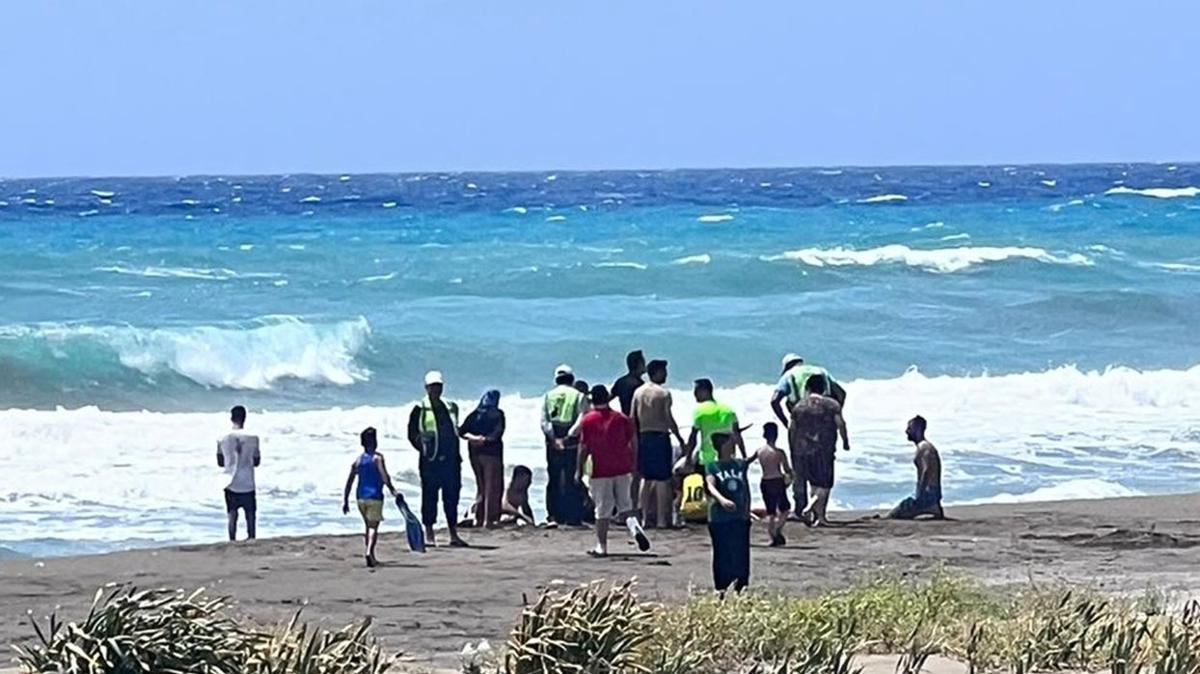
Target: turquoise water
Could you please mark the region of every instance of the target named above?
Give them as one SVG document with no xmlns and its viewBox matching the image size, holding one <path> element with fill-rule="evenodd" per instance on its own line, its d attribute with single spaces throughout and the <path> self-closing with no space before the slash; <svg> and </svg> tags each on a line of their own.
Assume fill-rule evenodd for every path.
<svg viewBox="0 0 1200 674">
<path fill-rule="evenodd" d="M 84 539 L 111 546 L 219 537 L 219 503 L 203 475 L 226 408 L 238 402 L 251 406 L 268 450 L 261 479 L 280 504 L 272 530 L 296 533 L 344 526 L 330 507 L 355 433 L 367 423 L 390 431 L 398 466 L 411 470 L 401 425 L 426 369 L 444 370 L 451 395 L 467 402 L 489 385 L 502 388 L 512 418 L 509 459 L 539 466 L 535 402 L 558 362 L 569 362 L 588 381 L 612 381 L 632 347 L 670 360 L 682 417 L 690 378 L 711 376 L 744 418 L 761 423 L 780 355 L 795 350 L 851 384 L 847 414 L 857 446 L 841 463 L 840 505 L 871 508 L 902 497 L 911 479 L 902 421 L 921 411 L 950 457 L 947 496 L 953 501 L 1119 495 L 1191 489 L 1200 472 L 1200 378 L 1195 336 L 1200 325 L 1200 167 L 1193 165 L 1068 166 L 365 176 L 194 177 L 0 181 L 0 407 L 5 437 L 0 461 L 0 546 L 67 550 Z M 61 455 L 77 472 L 62 478 L 48 468 Z M 52 532 L 35 524 L 54 513 Z"/>
</svg>

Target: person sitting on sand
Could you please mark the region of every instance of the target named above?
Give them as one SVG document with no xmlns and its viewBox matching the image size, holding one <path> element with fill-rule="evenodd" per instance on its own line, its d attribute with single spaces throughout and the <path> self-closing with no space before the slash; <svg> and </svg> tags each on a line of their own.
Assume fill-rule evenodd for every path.
<svg viewBox="0 0 1200 674">
<path fill-rule="evenodd" d="M 519 526 L 525 524 L 536 525 L 528 494 L 532 481 L 533 475 L 531 470 L 522 464 L 514 467 L 510 481 L 501 505 L 502 523 L 509 522 L 516 522 Z"/>
<path fill-rule="evenodd" d="M 905 499 L 886 516 L 891 519 L 913 519 L 923 515 L 930 515 L 934 519 L 944 519 L 944 512 L 941 503 L 942 496 L 941 481 L 942 468 L 938 449 L 926 438 L 927 422 L 923 417 L 918 415 L 908 422 L 906 432 L 908 440 L 916 445 L 914 460 L 917 472 L 917 481 L 914 495 Z"/>
<path fill-rule="evenodd" d="M 710 498 L 707 517 L 712 549 L 712 569 L 715 589 L 722 594 L 731 586 L 738 592 L 748 585 L 750 573 L 750 497 L 747 473 L 748 460 L 733 456 L 737 440 L 730 432 L 717 432 L 711 438 L 718 457 L 705 466 L 705 487 Z"/>
<path fill-rule="evenodd" d="M 778 434 L 778 427 L 775 423 L 767 422 L 763 429 L 765 445 L 756 452 L 752 460 L 756 459 L 763 470 L 760 488 L 765 508 L 771 547 L 780 547 L 786 544 L 783 531 L 791 506 L 787 494 L 788 481 L 793 478 L 793 472 L 788 457 L 788 452 L 776 445 Z"/>
<path fill-rule="evenodd" d="M 256 539 L 256 494 L 255 469 L 262 463 L 258 436 L 243 431 L 247 413 L 245 407 L 239 405 L 231 408 L 232 431 L 218 441 L 217 464 L 231 476 L 229 484 L 224 488 L 224 498 L 227 514 L 228 537 L 231 542 L 236 540 L 238 521 L 238 509 L 245 512 L 246 520 L 247 540 Z"/>
<path fill-rule="evenodd" d="M 589 553 L 600 558 L 608 554 L 607 537 L 610 521 L 625 522 L 631 536 L 643 553 L 650 548 L 650 543 L 638 521 L 631 491 L 632 478 L 637 465 L 637 435 L 632 421 L 622 413 L 611 408 L 609 391 L 604 385 L 597 385 L 592 388 L 590 398 L 592 408 L 584 417 L 581 424 L 579 460 L 575 477 L 577 484 L 583 484 L 584 468 L 589 456 L 592 460 L 591 493 L 595 506 L 597 546 Z"/>
<path fill-rule="evenodd" d="M 806 381 L 806 395 L 792 407 L 792 421 L 789 427 L 789 443 L 793 457 L 804 463 L 803 473 L 813 488 L 813 494 L 801 517 L 806 523 L 816 526 L 828 525 L 827 508 L 834 481 L 834 469 L 837 438 L 840 433 L 844 452 L 850 449 L 847 429 L 841 413 L 841 406 L 835 399 L 824 394 L 829 387 L 823 375 L 812 375 Z"/>
<path fill-rule="evenodd" d="M 363 452 L 352 464 L 345 484 L 342 510 L 344 515 L 349 513 L 349 495 L 357 479 L 356 501 L 358 509 L 365 525 L 364 546 L 366 564 L 370 569 L 378 565 L 375 553 L 378 536 L 378 529 L 383 517 L 383 486 L 387 488 L 394 499 L 396 493 L 385 464 L 383 455 L 377 451 L 377 435 L 374 427 L 368 427 L 360 433 L 360 441 Z"/>
</svg>

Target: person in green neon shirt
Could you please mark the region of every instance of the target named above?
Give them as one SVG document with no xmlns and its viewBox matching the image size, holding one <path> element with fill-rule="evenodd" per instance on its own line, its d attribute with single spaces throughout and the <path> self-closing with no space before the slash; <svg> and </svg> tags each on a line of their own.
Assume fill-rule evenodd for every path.
<svg viewBox="0 0 1200 674">
<path fill-rule="evenodd" d="M 687 454 L 692 455 L 694 463 L 701 472 L 711 463 L 717 460 L 718 454 L 712 439 L 716 433 L 732 434 L 740 455 L 744 459 L 747 454 L 736 414 L 730 407 L 716 401 L 713 396 L 714 385 L 709 378 L 695 379 L 693 392 L 697 403 L 693 416 L 693 425 L 686 447 Z"/>
</svg>

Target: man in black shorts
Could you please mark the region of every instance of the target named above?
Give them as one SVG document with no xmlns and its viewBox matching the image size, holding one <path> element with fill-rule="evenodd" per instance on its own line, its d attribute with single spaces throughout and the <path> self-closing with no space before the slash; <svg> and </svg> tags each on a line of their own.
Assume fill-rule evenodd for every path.
<svg viewBox="0 0 1200 674">
<path fill-rule="evenodd" d="M 684 442 L 673 415 L 671 394 L 664 386 L 667 379 L 667 360 L 653 360 L 646 366 L 650 381 L 637 388 L 631 404 L 632 418 L 639 432 L 638 471 L 643 480 L 640 502 L 643 521 L 646 527 L 668 528 L 672 522 L 674 491 L 672 477 L 674 453 L 671 441 L 672 435 L 682 446 Z"/>
<path fill-rule="evenodd" d="M 813 488 L 813 494 L 801 518 L 812 526 L 823 526 L 828 524 L 826 513 L 831 490 L 834 482 L 834 470 L 837 436 L 841 435 L 843 451 L 849 451 L 848 432 L 841 413 L 841 406 L 835 399 L 823 393 L 827 388 L 827 383 L 823 375 L 813 375 L 806 382 L 804 397 L 795 404 L 791 411 L 792 422 L 789 426 L 789 442 L 793 455 L 803 461 L 804 472 L 809 483 Z"/>
</svg>

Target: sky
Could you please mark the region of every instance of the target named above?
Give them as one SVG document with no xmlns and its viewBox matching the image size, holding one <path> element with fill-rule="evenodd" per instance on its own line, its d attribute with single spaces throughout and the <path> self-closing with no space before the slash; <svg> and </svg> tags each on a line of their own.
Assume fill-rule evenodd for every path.
<svg viewBox="0 0 1200 674">
<path fill-rule="evenodd" d="M 0 61 L 8 66 L 0 90 L 0 176 L 146 175 L 856 165 L 1019 163 L 1102 161 L 1183 161 L 1200 159 L 1199 3 L 1031 0 L 870 2 L 608 0 L 578 1 L 287 0 L 43 1 L 6 3 Z"/>
</svg>

